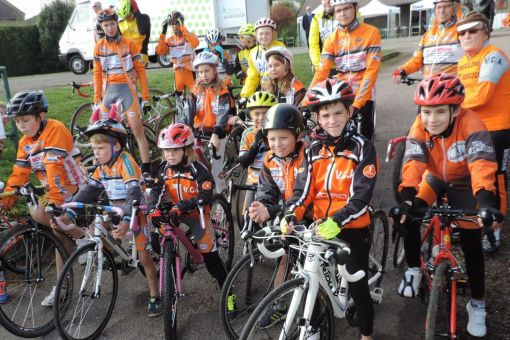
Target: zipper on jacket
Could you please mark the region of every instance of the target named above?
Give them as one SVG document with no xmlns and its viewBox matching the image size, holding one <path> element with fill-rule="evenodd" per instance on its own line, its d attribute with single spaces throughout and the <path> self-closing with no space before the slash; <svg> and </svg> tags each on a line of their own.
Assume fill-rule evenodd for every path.
<svg viewBox="0 0 510 340">
<path fill-rule="evenodd" d="M 443 178 L 446 183 L 447 183 L 446 170 L 446 157 L 447 157 L 444 144 L 444 137 L 441 137 L 441 142 L 442 140 L 441 146 L 442 144 L 443 158 L 443 164 L 442 168 L 443 172 Z"/>
<path fill-rule="evenodd" d="M 326 208 L 326 213 L 324 217 L 326 217 L 327 218 L 329 214 L 329 210 L 331 206 L 332 201 L 330 189 L 330 182 L 331 174 L 335 164 L 336 160 L 335 153 L 334 155 L 328 147 L 328 149 L 333 155 L 330 169 L 326 178 L 326 191 L 328 195 L 329 200 L 327 210 Z"/>
</svg>

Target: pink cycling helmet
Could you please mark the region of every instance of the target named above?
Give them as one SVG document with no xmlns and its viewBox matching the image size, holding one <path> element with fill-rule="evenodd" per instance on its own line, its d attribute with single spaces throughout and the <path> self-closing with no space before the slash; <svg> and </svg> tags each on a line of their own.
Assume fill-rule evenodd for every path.
<svg viewBox="0 0 510 340">
<path fill-rule="evenodd" d="M 170 125 L 162 130 L 159 135 L 158 142 L 158 147 L 162 149 L 170 149 L 183 148 L 194 144 L 195 139 L 191 128 L 184 124 L 180 123 L 176 123 Z"/>
<path fill-rule="evenodd" d="M 255 31 L 260 28 L 265 27 L 270 27 L 274 30 L 276 31 L 277 30 L 277 26 L 275 21 L 269 18 L 263 17 L 264 18 L 260 18 L 255 24 Z"/>
<path fill-rule="evenodd" d="M 416 105 L 434 106 L 437 105 L 460 105 L 463 101 L 465 96 L 464 87 L 456 76 L 444 74 L 438 74 L 422 80 L 419 84 L 417 88 L 413 99 Z"/>
</svg>

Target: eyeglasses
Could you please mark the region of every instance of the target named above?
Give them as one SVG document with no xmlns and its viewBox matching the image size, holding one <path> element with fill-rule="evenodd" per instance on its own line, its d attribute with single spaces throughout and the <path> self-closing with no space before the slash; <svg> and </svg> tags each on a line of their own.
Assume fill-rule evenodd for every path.
<svg viewBox="0 0 510 340">
<path fill-rule="evenodd" d="M 458 32 L 458 36 L 461 37 L 463 37 L 466 33 L 470 33 L 468 34 L 473 35 L 477 33 L 477 32 L 483 30 L 478 28 L 473 28 L 471 29 L 470 29 Z"/>
<path fill-rule="evenodd" d="M 338 8 L 333 11 L 336 13 L 338 13 L 347 12 L 354 9 L 356 7 L 352 6 L 348 6 L 350 7 L 340 8 Z"/>
</svg>

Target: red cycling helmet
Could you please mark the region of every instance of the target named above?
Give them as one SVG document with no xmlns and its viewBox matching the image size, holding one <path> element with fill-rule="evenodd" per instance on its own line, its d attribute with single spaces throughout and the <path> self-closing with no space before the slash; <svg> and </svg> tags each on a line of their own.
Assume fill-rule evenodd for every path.
<svg viewBox="0 0 510 340">
<path fill-rule="evenodd" d="M 413 99 L 416 105 L 434 106 L 437 105 L 460 105 L 463 101 L 465 96 L 464 87 L 456 76 L 444 74 L 438 74 L 422 80 L 418 85 L 418 86 Z"/>
<path fill-rule="evenodd" d="M 341 100 L 346 101 L 354 100 L 355 94 L 352 89 L 350 85 L 346 82 L 340 80 L 334 79 L 327 79 L 318 83 L 313 87 L 308 90 L 307 95 L 307 105 L 313 112 L 319 105 L 323 105 Z"/>
<path fill-rule="evenodd" d="M 158 142 L 158 147 L 162 149 L 168 149 L 183 148 L 190 145 L 194 144 L 195 139 L 191 128 L 184 124 L 180 123 L 176 123 L 170 125 L 162 130 L 159 135 Z"/>
</svg>

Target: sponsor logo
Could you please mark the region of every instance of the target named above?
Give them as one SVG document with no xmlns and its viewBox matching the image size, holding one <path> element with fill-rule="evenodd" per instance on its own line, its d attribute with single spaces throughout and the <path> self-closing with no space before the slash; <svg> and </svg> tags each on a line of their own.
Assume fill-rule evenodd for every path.
<svg viewBox="0 0 510 340">
<path fill-rule="evenodd" d="M 449 149 L 447 151 L 447 156 L 449 161 L 454 162 L 460 162 L 466 159 L 465 141 L 458 141 L 451 145 Z"/>
<path fill-rule="evenodd" d="M 480 141 L 476 141 L 472 143 L 471 144 L 467 152 L 468 155 L 471 155 L 477 153 L 494 153 L 494 148 L 491 146 L 485 144 L 484 142 Z"/>
<path fill-rule="evenodd" d="M 335 179 L 338 180 L 349 179 L 353 177 L 354 172 L 351 168 L 351 170 L 335 170 Z"/>
<path fill-rule="evenodd" d="M 366 165 L 363 170 L 363 173 L 367 178 L 371 178 L 375 177 L 376 173 L 376 169 L 374 165 L 372 164 L 368 164 L 370 165 Z"/>
<path fill-rule="evenodd" d="M 202 189 L 206 190 L 210 190 L 212 187 L 212 183 L 210 181 L 206 181 L 202 183 Z"/>
<path fill-rule="evenodd" d="M 423 155 L 424 153 L 422 149 L 419 145 L 415 144 L 410 144 L 409 147 L 406 147 L 405 156 L 418 155 Z"/>
</svg>

